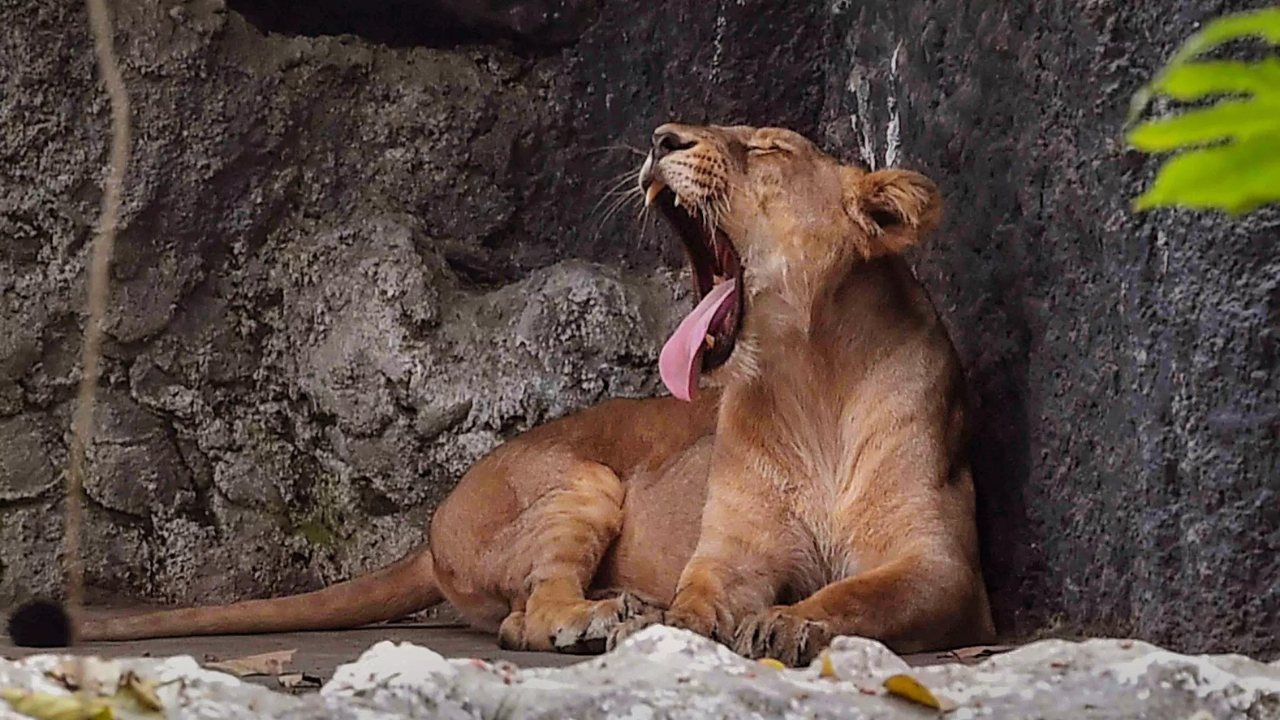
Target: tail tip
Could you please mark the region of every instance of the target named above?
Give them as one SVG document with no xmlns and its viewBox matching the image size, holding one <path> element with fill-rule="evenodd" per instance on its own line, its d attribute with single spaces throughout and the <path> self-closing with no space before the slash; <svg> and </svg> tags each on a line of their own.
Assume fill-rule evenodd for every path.
<svg viewBox="0 0 1280 720">
<path fill-rule="evenodd" d="M 47 600 L 36 600 L 19 607 L 9 618 L 7 629 L 9 637 L 15 645 L 22 647 L 52 648 L 70 646 L 72 638 L 72 622 L 69 614 L 60 603 Z"/>
</svg>

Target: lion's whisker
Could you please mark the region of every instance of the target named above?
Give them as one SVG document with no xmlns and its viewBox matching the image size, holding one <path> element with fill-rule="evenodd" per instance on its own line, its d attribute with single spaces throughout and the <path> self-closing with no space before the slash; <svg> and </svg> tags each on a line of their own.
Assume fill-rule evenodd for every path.
<svg viewBox="0 0 1280 720">
<path fill-rule="evenodd" d="M 641 157 L 647 156 L 646 152 L 625 143 L 608 145 L 585 149 L 579 151 L 580 154 L 594 154 L 602 152 L 617 151 L 625 151 Z"/>
<path fill-rule="evenodd" d="M 635 187 L 624 189 L 623 187 L 627 181 L 627 173 L 614 179 L 610 188 L 601 194 L 600 198 L 592 208 L 588 216 L 594 215 L 605 201 L 618 196 L 620 193 L 624 194 L 632 192 L 639 192 L 639 188 Z"/>
<path fill-rule="evenodd" d="M 595 233 L 593 237 L 593 243 L 600 238 L 600 234 L 604 228 L 616 213 L 630 201 L 634 200 L 639 201 L 642 194 L 638 187 L 623 191 L 618 191 L 604 216 L 599 222 Z"/>
</svg>

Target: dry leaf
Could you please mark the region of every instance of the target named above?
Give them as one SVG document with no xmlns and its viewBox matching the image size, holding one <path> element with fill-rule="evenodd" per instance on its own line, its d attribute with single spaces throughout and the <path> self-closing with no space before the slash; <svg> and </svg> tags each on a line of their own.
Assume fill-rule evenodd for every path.
<svg viewBox="0 0 1280 720">
<path fill-rule="evenodd" d="M 886 679 L 883 684 L 890 693 L 919 704 L 945 712 L 955 709 L 955 704 L 949 701 L 937 698 L 931 691 L 913 677 L 905 674 L 897 674 Z"/>
<path fill-rule="evenodd" d="M 283 673 L 286 666 L 290 664 L 296 653 L 296 649 L 287 650 L 248 656 L 219 662 L 209 663 L 205 666 L 211 669 L 230 673 L 240 677 L 259 675 L 278 675 Z"/>
<path fill-rule="evenodd" d="M 310 675 L 302 673 L 293 673 L 278 676 L 277 681 L 282 687 L 289 690 L 293 690 L 309 688 L 317 688 L 321 686 L 320 678 Z"/>
<path fill-rule="evenodd" d="M 1007 645 L 985 645 L 983 646 L 976 646 L 958 649 L 949 653 L 966 665 L 992 656 L 1013 650 L 1015 646 Z"/>
<path fill-rule="evenodd" d="M 35 693 L 14 689 L 0 690 L 0 698 L 4 699 L 16 712 L 40 720 L 112 720 L 113 716 L 112 708 L 105 701 L 98 699 L 90 699 L 77 695 L 55 695 L 43 693 Z"/>
<path fill-rule="evenodd" d="M 786 669 L 786 665 L 777 659 L 771 658 L 762 658 L 757 662 L 762 665 L 780 670 Z"/>
<path fill-rule="evenodd" d="M 824 651 L 821 656 L 821 664 L 819 678 L 839 679 L 829 653 Z"/>
</svg>

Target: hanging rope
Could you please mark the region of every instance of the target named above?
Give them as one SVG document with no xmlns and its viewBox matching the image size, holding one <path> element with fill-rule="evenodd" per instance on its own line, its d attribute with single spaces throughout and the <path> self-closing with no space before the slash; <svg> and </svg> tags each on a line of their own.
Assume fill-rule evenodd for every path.
<svg viewBox="0 0 1280 720">
<path fill-rule="evenodd" d="M 87 316 L 82 356 L 82 373 L 73 423 L 66 505 L 64 561 L 66 608 L 73 619 L 80 614 L 83 604 L 83 561 L 81 549 L 84 480 L 86 472 L 86 451 L 93 438 L 95 396 L 99 377 L 104 318 L 108 299 L 109 267 L 119 220 L 124 179 L 129 158 L 130 133 L 128 97 L 113 46 L 113 33 L 106 0 L 86 0 L 99 71 L 110 100 L 112 133 L 109 170 L 101 201 L 101 212 L 92 248 L 88 280 Z"/>
</svg>

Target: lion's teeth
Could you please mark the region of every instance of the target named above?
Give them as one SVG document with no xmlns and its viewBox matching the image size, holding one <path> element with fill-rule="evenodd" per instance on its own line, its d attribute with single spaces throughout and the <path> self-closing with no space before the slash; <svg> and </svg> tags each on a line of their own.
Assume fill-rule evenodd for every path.
<svg viewBox="0 0 1280 720">
<path fill-rule="evenodd" d="M 680 197 L 677 193 L 674 197 L 674 204 L 677 208 L 681 206 L 681 199 Z"/>
<path fill-rule="evenodd" d="M 658 181 L 654 181 L 649 187 L 645 196 L 645 206 L 647 207 L 651 206 L 655 199 L 665 186 L 664 184 Z"/>
<path fill-rule="evenodd" d="M 704 344 L 707 349 L 713 349 L 715 345 L 715 339 L 712 335 L 708 334 L 704 338 Z"/>
<path fill-rule="evenodd" d="M 717 274 L 713 274 L 713 286 L 721 284 L 726 281 L 727 278 L 725 276 Z"/>
</svg>

